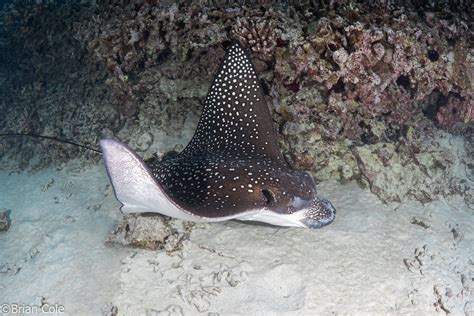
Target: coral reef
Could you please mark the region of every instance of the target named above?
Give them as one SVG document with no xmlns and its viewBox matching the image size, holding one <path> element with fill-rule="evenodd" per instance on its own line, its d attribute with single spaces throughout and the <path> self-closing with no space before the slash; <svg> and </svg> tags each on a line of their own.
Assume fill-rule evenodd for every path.
<svg viewBox="0 0 474 316">
<path fill-rule="evenodd" d="M 372 145 L 366 145 L 353 148 L 353 153 L 361 173 L 361 182 L 370 188 L 372 192 L 378 195 L 380 199 L 386 202 L 392 201 L 403 202 L 407 197 L 425 203 L 447 196 L 457 194 L 464 197 L 465 203 L 474 210 L 474 191 L 462 168 L 458 168 L 465 165 L 462 160 L 468 155 L 464 152 L 452 150 L 453 146 L 462 140 L 440 131 L 436 140 L 421 142 L 421 147 L 414 152 L 393 143 L 380 143 Z"/>
<path fill-rule="evenodd" d="M 175 29 L 165 29 L 174 25 L 171 21 L 175 19 L 177 7 L 173 6 L 166 10 L 147 2 L 136 4 L 130 1 L 123 8 L 111 3 L 107 6 L 108 10 L 102 11 L 98 14 L 94 15 L 90 21 L 81 25 L 77 34 L 77 39 L 87 44 L 87 49 L 93 62 L 105 65 L 108 72 L 107 84 L 112 88 L 113 100 L 120 109 L 121 114 L 127 117 L 132 117 L 136 114 L 138 98 L 144 87 L 135 81 L 136 72 L 155 65 L 169 53 L 169 45 L 178 38 Z"/>
<path fill-rule="evenodd" d="M 305 41 L 294 48 L 281 48 L 285 51 L 277 53 L 276 70 L 285 80 L 287 85 L 316 86 L 327 96 L 328 111 L 334 111 L 340 120 L 339 129 L 334 131 L 330 138 L 335 139 L 342 137 L 361 141 L 368 134 L 373 134 L 373 125 L 380 121 L 384 122 L 387 130 L 396 131 L 408 124 L 413 115 L 422 110 L 422 103 L 433 93 L 441 93 L 445 96 L 459 95 L 463 102 L 456 101 L 457 97 L 450 97 L 450 102 L 446 109 L 440 107 L 436 117 L 441 126 L 451 128 L 457 122 L 468 123 L 472 121 L 472 107 L 473 93 L 469 74 L 473 72 L 472 60 L 472 48 L 468 49 L 464 39 L 472 37 L 467 24 L 460 22 L 449 22 L 432 15 L 425 21 L 420 22 L 419 17 L 402 10 L 393 16 L 385 11 L 366 15 L 362 18 L 357 10 L 349 10 L 357 19 L 336 15 L 319 19 Z M 309 119 L 315 121 L 317 116 Z M 287 58 L 288 54 L 295 58 Z"/>
<path fill-rule="evenodd" d="M 158 1 L 147 1 L 143 2 L 125 1 L 125 6 L 119 1 L 110 1 L 106 6 L 92 15 L 91 19 L 80 24 L 76 36 L 77 40 L 86 44 L 90 62 L 101 66 L 105 66 L 109 75 L 106 82 L 112 89 L 112 100 L 119 109 L 120 113 L 128 118 L 133 118 L 138 110 L 138 105 L 153 88 L 145 83 L 142 72 L 155 68 L 175 66 L 181 70 L 165 74 L 174 80 L 179 78 L 189 69 L 188 76 L 192 74 L 196 77 L 196 70 L 190 69 L 189 65 L 185 65 L 188 60 L 193 60 L 193 55 L 199 54 L 202 49 L 225 40 L 225 34 L 216 29 L 206 12 L 198 12 L 192 5 L 187 12 L 179 9 L 177 4 L 168 5 Z"/>
<path fill-rule="evenodd" d="M 232 29 L 231 33 L 240 43 L 246 47 L 257 57 L 268 61 L 272 59 L 275 47 L 276 47 L 276 40 L 274 32 L 274 23 L 270 20 L 266 20 L 261 18 L 257 19 L 250 19 L 238 18 Z"/>
<path fill-rule="evenodd" d="M 469 195 L 468 184 L 457 185 L 459 173 L 440 172 L 439 164 L 449 171 L 454 168 L 445 157 L 447 148 L 433 141 L 443 129 L 455 135 L 464 135 L 465 150 L 455 155 L 469 155 L 469 132 L 474 119 L 473 64 L 474 54 L 473 37 L 468 4 L 461 2 L 454 6 L 442 1 L 435 3 L 420 1 L 400 5 L 349 1 L 261 2 L 192 1 L 188 2 L 109 0 L 105 1 L 12 3 L 0 13 L 0 133 L 40 134 L 91 145 L 103 137 L 117 137 L 128 143 L 146 157 L 161 156 L 171 150 L 180 150 L 192 135 L 200 114 L 202 101 L 230 40 L 238 40 L 249 49 L 258 70 L 285 156 L 291 164 L 311 171 L 317 180 L 332 179 L 365 183 L 385 201 L 400 200 L 406 197 L 425 200 L 425 190 L 430 200 L 450 193 Z M 79 158 L 85 163 L 100 160 L 98 155 L 69 145 L 48 141 L 0 137 L 2 167 L 17 162 L 13 169 L 37 169 Z M 426 177 L 447 179 L 441 184 L 428 181 Z M 422 153 L 430 151 L 428 145 L 437 147 L 427 159 Z M 402 191 L 392 192 L 394 185 L 404 182 Z M 450 157 L 465 166 L 467 159 Z M 441 161 L 435 166 L 428 164 L 430 160 Z"/>
<path fill-rule="evenodd" d="M 53 4 L 25 5 L 19 4 L 12 6 L 1 14 L 2 20 L 1 29 L 6 45 L 0 47 L 2 59 L 0 70 L 0 77 L 4 76 L 9 79 L 4 81 L 0 90 L 0 133 L 8 133 L 39 134 L 94 145 L 98 136 L 102 134 L 104 126 L 112 128 L 120 123 L 116 119 L 115 109 L 102 101 L 107 98 L 107 88 L 103 83 L 106 71 L 83 62 L 86 53 L 74 38 L 74 26 L 82 17 L 83 6 L 74 4 L 58 6 Z M 4 164 L 13 160 L 17 162 L 13 169 L 33 169 L 61 163 L 79 157 L 98 161 L 98 156 L 79 148 L 62 143 L 57 143 L 47 140 L 13 137 L 1 137 L 0 144 L 2 151 L 1 159 Z"/>
</svg>

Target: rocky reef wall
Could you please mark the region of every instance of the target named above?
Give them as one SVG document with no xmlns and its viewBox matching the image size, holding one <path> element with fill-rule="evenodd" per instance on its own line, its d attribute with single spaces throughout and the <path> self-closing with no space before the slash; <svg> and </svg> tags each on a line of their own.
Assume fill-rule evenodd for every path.
<svg viewBox="0 0 474 316">
<path fill-rule="evenodd" d="M 115 137 L 125 141 L 147 158 L 182 148 L 191 138 L 202 108 L 201 104 L 228 43 L 237 39 L 251 52 L 261 80 L 285 157 L 294 166 L 311 171 L 317 180 L 357 181 L 367 186 L 384 201 L 401 201 L 407 197 L 426 202 L 449 194 L 461 194 L 474 207 L 473 189 L 474 49 L 472 6 L 469 2 L 373 2 L 354 1 L 260 2 L 194 1 L 187 2 L 110 0 L 89 2 L 17 1 L 5 6 L 0 18 L 0 134 L 24 134 L 43 135 L 95 146 L 101 137 Z M 42 139 L 11 135 L 0 137 L 2 167 L 33 170 L 78 159 L 85 164 L 100 160 L 100 155 L 82 148 Z"/>
</svg>

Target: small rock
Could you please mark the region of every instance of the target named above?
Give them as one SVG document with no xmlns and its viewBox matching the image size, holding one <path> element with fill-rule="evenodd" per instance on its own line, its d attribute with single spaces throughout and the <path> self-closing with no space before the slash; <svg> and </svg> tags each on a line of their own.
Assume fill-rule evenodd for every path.
<svg viewBox="0 0 474 316">
<path fill-rule="evenodd" d="M 43 306 L 45 303 L 45 298 L 42 296 L 39 296 L 35 297 L 33 305 L 38 306 Z"/>
<path fill-rule="evenodd" d="M 111 303 L 107 303 L 103 308 L 101 312 L 103 316 L 116 316 L 118 312 L 118 307 Z"/>
<path fill-rule="evenodd" d="M 1 208 L 0 211 L 0 232 L 5 231 L 6 231 L 10 228 L 11 224 L 11 221 L 10 216 L 11 210 L 8 210 L 4 208 Z"/>
<path fill-rule="evenodd" d="M 11 274 L 15 275 L 18 274 L 22 267 L 15 264 L 11 264 L 7 263 L 0 266 L 0 274 Z"/>
<path fill-rule="evenodd" d="M 143 152 L 149 149 L 150 147 L 153 143 L 154 139 L 153 134 L 149 133 L 150 132 L 146 132 L 140 136 L 137 141 L 137 146 L 136 150 L 139 151 Z"/>
</svg>

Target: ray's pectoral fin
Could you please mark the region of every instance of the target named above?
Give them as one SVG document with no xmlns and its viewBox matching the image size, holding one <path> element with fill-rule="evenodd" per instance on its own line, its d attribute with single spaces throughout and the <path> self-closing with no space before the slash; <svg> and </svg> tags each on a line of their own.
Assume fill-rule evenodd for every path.
<svg viewBox="0 0 474 316">
<path fill-rule="evenodd" d="M 108 139 L 100 140 L 100 146 L 102 150 L 108 174 L 113 186 L 116 198 L 122 203 L 121 211 L 126 214 L 131 213 L 138 213 L 149 212 L 158 213 L 172 217 L 188 220 L 192 220 L 189 215 L 170 199 L 161 186 L 154 178 L 142 159 L 135 154 L 128 146 L 118 141 Z"/>
</svg>

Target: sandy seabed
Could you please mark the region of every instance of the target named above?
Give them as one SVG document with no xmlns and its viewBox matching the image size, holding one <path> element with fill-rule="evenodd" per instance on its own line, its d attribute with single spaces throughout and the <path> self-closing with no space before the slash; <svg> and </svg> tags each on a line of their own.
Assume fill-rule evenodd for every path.
<svg viewBox="0 0 474 316">
<path fill-rule="evenodd" d="M 58 304 L 64 306 L 67 314 L 87 314 L 100 315 L 110 302 L 117 307 L 119 315 L 334 315 L 474 315 L 474 216 L 459 196 L 423 205 L 417 202 L 383 204 L 376 196 L 354 184 L 321 183 L 318 187 L 320 194 L 329 198 L 337 208 L 337 217 L 334 223 L 322 229 L 281 228 L 236 221 L 208 224 L 196 224 L 179 251 L 171 253 L 106 245 L 105 241 L 122 216 L 102 164 L 82 170 L 74 161 L 61 170 L 49 169 L 34 174 L 0 171 L 0 208 L 10 209 L 12 224 L 9 230 L 0 234 L 0 303 L 33 305 Z"/>
</svg>

